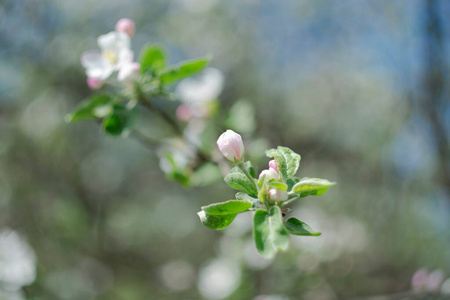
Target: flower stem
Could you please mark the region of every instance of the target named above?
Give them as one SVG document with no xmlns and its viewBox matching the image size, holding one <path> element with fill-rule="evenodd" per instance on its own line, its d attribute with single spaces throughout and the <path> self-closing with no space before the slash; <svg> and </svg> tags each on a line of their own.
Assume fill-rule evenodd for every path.
<svg viewBox="0 0 450 300">
<path fill-rule="evenodd" d="M 200 166 L 203 162 L 207 162 L 209 161 L 213 163 L 218 164 L 211 160 L 210 156 L 206 154 L 199 148 L 183 138 L 183 131 L 177 122 L 172 118 L 164 111 L 153 106 L 149 99 L 145 96 L 140 86 L 136 84 L 135 90 L 136 96 L 140 104 L 150 111 L 158 115 L 164 119 L 172 128 L 176 136 L 181 137 L 184 141 L 195 149 L 197 153 L 197 158 L 198 158 L 197 162 Z"/>
<path fill-rule="evenodd" d="M 244 160 L 241 160 L 243 161 L 238 164 L 237 165 L 251 181 L 252 181 L 256 188 L 259 193 L 259 188 L 255 181 L 255 180 L 248 171 L 246 167 L 245 166 Z"/>
<path fill-rule="evenodd" d="M 283 207 L 287 205 L 296 200 L 300 199 L 300 195 L 296 197 L 295 197 L 283 202 L 284 203 L 281 203 L 280 207 Z"/>
</svg>

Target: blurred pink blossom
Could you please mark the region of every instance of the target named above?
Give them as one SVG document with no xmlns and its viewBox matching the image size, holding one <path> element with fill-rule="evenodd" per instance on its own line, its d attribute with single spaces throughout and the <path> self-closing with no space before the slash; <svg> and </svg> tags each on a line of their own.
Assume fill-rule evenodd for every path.
<svg viewBox="0 0 450 300">
<path fill-rule="evenodd" d="M 115 27 L 115 31 L 119 32 L 123 32 L 127 34 L 129 37 L 133 37 L 135 33 L 135 25 L 134 21 L 128 18 L 122 18 L 117 22 Z"/>
</svg>

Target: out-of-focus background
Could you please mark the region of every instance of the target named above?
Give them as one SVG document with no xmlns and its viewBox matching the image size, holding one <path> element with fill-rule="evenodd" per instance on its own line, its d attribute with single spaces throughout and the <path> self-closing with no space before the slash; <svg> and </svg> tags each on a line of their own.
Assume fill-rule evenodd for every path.
<svg viewBox="0 0 450 300">
<path fill-rule="evenodd" d="M 449 66 L 450 2 L 442 0 L 303 1 L 133 0 L 1 0 L 0 13 L 0 299 L 86 299 L 237 299 L 274 300 L 297 299 L 345 299 L 409 291 L 414 272 L 425 267 L 414 278 L 436 292 L 435 300 L 450 294 L 450 231 L 450 103 Z M 96 48 L 96 37 L 113 30 L 115 22 L 125 16 L 136 20 L 137 33 L 132 42 L 136 54 L 146 42 L 156 42 L 167 46 L 172 62 L 212 54 L 214 58 L 211 65 L 225 73 L 225 86 L 219 98 L 222 111 L 243 102 L 250 118 L 255 117 L 257 129 L 243 133 L 246 144 L 259 148 L 284 145 L 303 155 L 299 175 L 323 178 L 339 183 L 322 196 L 305 198 L 296 204 L 293 214 L 323 233 L 319 238 L 292 237 L 290 250 L 268 261 L 257 254 L 251 238 L 251 213 L 241 215 L 228 229 L 218 232 L 203 227 L 196 214 L 201 205 L 233 198 L 234 192 L 220 180 L 206 187 L 185 188 L 164 178 L 155 154 L 131 138 L 123 139 L 104 136 L 95 122 L 66 124 L 63 117 L 90 93 L 79 57 L 83 51 Z M 257 171 L 267 167 L 268 159 L 250 154 Z M 214 128 L 217 136 L 227 128 Z"/>
</svg>

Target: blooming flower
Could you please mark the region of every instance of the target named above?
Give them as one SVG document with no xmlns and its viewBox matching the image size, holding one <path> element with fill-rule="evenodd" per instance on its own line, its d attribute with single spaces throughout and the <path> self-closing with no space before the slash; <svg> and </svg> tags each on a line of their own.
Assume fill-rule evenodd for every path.
<svg viewBox="0 0 450 300">
<path fill-rule="evenodd" d="M 240 162 L 243 158 L 244 153 L 245 149 L 241 136 L 232 130 L 228 130 L 222 134 L 217 141 L 217 145 L 221 153 L 230 161 L 236 163 Z"/>
<path fill-rule="evenodd" d="M 81 63 L 86 69 L 86 73 L 88 77 L 103 80 L 107 79 L 114 71 L 120 70 L 123 66 L 131 63 L 133 58 L 133 53 L 130 49 L 130 38 L 125 32 L 115 32 L 115 31 L 101 36 L 96 40 L 101 51 L 97 51 L 95 50 L 84 52 L 81 57 Z"/>
</svg>

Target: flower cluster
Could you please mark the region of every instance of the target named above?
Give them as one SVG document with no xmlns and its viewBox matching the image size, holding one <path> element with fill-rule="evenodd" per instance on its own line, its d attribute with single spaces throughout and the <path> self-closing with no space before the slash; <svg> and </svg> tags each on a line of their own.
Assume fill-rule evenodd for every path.
<svg viewBox="0 0 450 300">
<path fill-rule="evenodd" d="M 413 276 L 411 280 L 411 286 L 413 290 L 417 292 L 434 293 L 441 293 L 446 296 L 450 295 L 450 278 L 446 279 L 444 274 L 442 270 L 437 269 L 431 272 L 423 268 L 416 271 Z"/>
<path fill-rule="evenodd" d="M 101 88 L 107 79 L 115 72 L 117 72 L 117 79 L 119 82 L 126 83 L 137 79 L 139 74 L 140 64 L 133 61 L 134 54 L 131 49 L 130 40 L 135 32 L 135 25 L 133 21 L 129 19 L 120 19 L 117 23 L 114 31 L 98 37 L 97 41 L 100 51 L 94 50 L 84 52 L 81 57 L 81 63 L 86 70 L 87 79 L 87 83 L 90 88 L 95 89 Z"/>
<path fill-rule="evenodd" d="M 228 130 L 217 139 L 217 145 L 220 151 L 226 159 L 235 165 L 224 179 L 229 186 L 240 191 L 235 195 L 236 199 L 204 206 L 198 214 L 201 221 L 206 227 L 219 230 L 227 227 L 239 213 L 254 211 L 253 232 L 256 247 L 260 254 L 266 257 L 272 257 L 280 250 L 286 250 L 289 244 L 289 235 L 317 236 L 321 234 L 312 230 L 306 223 L 292 217 L 285 220 L 284 218 L 291 210 L 284 207 L 294 201 L 307 196 L 318 196 L 324 194 L 334 183 L 324 179 L 305 177 L 301 179 L 295 176 L 300 164 L 300 155 L 285 147 L 267 150 L 266 155 L 273 159 L 269 161 L 269 168 L 262 171 L 256 180 L 255 172 L 250 162 L 245 160 L 245 148 L 241 136 L 232 130 Z"/>
</svg>

